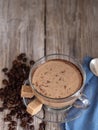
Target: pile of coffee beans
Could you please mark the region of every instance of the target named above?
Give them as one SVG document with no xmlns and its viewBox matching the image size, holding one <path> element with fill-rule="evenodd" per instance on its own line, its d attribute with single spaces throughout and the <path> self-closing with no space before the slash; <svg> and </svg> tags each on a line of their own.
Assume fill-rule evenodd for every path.
<svg viewBox="0 0 98 130">
<path fill-rule="evenodd" d="M 33 60 L 29 61 L 25 53 L 22 53 L 18 55 L 12 63 L 12 66 L 10 70 L 7 68 L 3 68 L 2 71 L 4 73 L 6 78 L 2 80 L 2 83 L 4 87 L 0 89 L 0 99 L 3 101 L 2 106 L 1 108 L 0 106 L 0 112 L 1 112 L 6 109 L 10 110 L 9 111 L 9 113 L 4 117 L 4 121 L 7 122 L 9 122 L 8 126 L 8 130 L 16 130 L 17 125 L 17 121 L 13 120 L 15 119 L 20 120 L 20 126 L 23 127 L 24 130 L 34 130 L 34 125 L 32 124 L 33 122 L 33 117 L 29 114 L 26 112 L 26 108 L 20 95 L 21 91 L 21 87 L 26 79 L 28 79 L 30 68 L 34 63 L 34 61 Z M 39 130 L 45 130 L 45 123 L 43 122 L 39 124 Z"/>
</svg>

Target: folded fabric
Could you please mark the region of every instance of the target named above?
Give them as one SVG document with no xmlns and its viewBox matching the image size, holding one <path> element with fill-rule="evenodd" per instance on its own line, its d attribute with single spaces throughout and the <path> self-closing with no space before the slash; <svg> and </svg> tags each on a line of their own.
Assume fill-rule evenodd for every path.
<svg viewBox="0 0 98 130">
<path fill-rule="evenodd" d="M 87 78 L 86 81 L 85 89 L 84 89 L 85 91 L 84 92 L 87 96 L 90 102 L 90 107 L 86 110 L 84 110 L 82 111 L 82 115 L 78 118 L 70 122 L 66 122 L 64 126 L 65 128 L 63 129 L 68 130 L 98 130 L 98 77 L 94 76 L 90 70 L 89 67 L 89 63 L 91 59 L 90 57 L 85 57 L 83 61 L 83 66 L 86 73 Z"/>
</svg>

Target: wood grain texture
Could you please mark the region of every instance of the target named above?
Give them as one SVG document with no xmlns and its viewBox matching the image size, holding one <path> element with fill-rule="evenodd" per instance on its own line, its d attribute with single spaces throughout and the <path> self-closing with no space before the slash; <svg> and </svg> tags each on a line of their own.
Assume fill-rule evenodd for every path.
<svg viewBox="0 0 98 130">
<path fill-rule="evenodd" d="M 67 0 L 66 1 L 62 0 L 51 0 L 49 1 L 47 0 L 47 4 L 46 19 L 46 52 L 47 54 L 54 53 L 62 53 L 69 54 L 68 36 L 69 34 L 69 27 L 67 19 L 68 15 L 67 14 L 68 9 L 69 11 L 70 6 L 70 2 Z"/>
<path fill-rule="evenodd" d="M 97 57 L 98 55 L 98 46 L 97 41 L 98 41 L 97 37 L 98 31 L 97 29 L 98 25 L 98 1 L 96 0 L 92 1 L 94 0 L 71 0 L 56 0 L 52 1 L 52 0 L 49 1 L 47 0 L 47 6 L 46 25 L 46 46 L 47 54 L 52 53 L 62 53 L 71 55 L 80 60 L 82 60 L 84 56 L 88 55 L 90 56 Z"/>
<path fill-rule="evenodd" d="M 44 0 L 28 0 L 30 1 L 24 0 L 0 0 L 0 70 L 4 67 L 6 66 L 10 68 L 12 60 L 20 53 L 23 52 L 25 52 L 30 59 L 32 59 L 36 60 L 43 56 L 44 54 Z M 7 125 L 7 124 L 3 122 L 3 120 L 4 116 L 7 111 L 0 113 L 0 130 L 8 130 Z M 37 130 L 39 126 L 40 125 L 38 125 L 40 121 L 38 119 L 34 118 L 34 122 L 35 128 Z M 0 74 L 0 86 L 2 86 L 1 83 L 4 75 L 1 72 Z M 17 130 L 22 130 L 22 127 L 21 129 L 18 125 Z"/>
</svg>

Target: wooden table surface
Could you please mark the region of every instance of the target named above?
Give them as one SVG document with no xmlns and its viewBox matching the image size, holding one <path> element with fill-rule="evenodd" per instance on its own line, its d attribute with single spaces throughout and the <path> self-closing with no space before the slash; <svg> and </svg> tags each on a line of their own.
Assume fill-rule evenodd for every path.
<svg viewBox="0 0 98 130">
<path fill-rule="evenodd" d="M 70 55 L 75 57 L 79 60 L 82 61 L 83 57 L 87 55 L 94 57 L 98 57 L 98 0 L 0 0 L 0 70 L 4 67 L 6 66 L 10 68 L 12 60 L 21 52 L 25 52 L 29 58 L 36 60 L 43 56 L 47 54 L 56 53 L 62 53 Z M 0 113 L 0 130 L 6 130 L 8 129 L 6 123 L 3 122 L 3 118 L 5 114 L 5 112 L 1 112 L 3 113 Z M 54 124 L 47 124 L 47 125 L 45 130 L 58 130 Z M 34 118 L 34 120 L 35 130 L 38 130 L 38 123 L 40 122 L 38 119 Z M 0 74 L 0 87 L 2 87 L 2 80 L 4 76 L 1 72 Z M 22 130 L 22 129 L 18 127 L 17 130 Z"/>
</svg>

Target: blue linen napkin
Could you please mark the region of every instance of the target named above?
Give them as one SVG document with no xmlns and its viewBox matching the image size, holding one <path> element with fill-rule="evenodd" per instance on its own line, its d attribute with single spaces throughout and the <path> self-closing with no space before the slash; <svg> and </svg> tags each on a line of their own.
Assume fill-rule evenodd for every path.
<svg viewBox="0 0 98 130">
<path fill-rule="evenodd" d="M 98 130 L 98 77 L 94 76 L 92 72 L 91 72 L 89 68 L 89 64 L 91 59 L 90 57 L 85 57 L 83 61 L 83 66 L 87 76 L 85 88 L 84 94 L 85 93 L 90 101 L 90 106 L 87 110 L 83 110 L 82 115 L 78 118 L 70 122 L 65 123 L 64 128 L 65 126 L 64 130 Z M 90 91 L 88 90 L 91 90 L 91 93 L 89 93 Z"/>
</svg>

